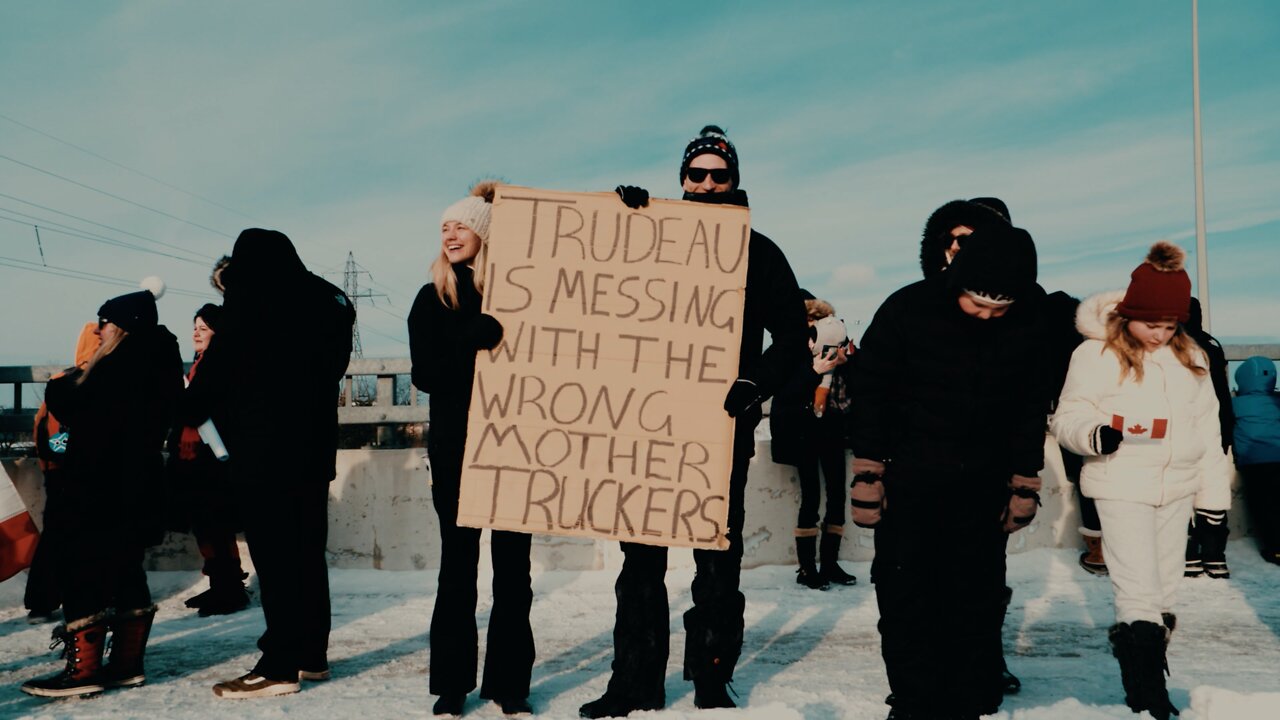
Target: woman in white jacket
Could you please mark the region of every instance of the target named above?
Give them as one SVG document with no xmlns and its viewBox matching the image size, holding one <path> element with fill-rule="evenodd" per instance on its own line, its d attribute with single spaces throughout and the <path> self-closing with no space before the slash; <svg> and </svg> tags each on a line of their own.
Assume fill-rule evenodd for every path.
<svg viewBox="0 0 1280 720">
<path fill-rule="evenodd" d="M 1148 710 L 1154 718 L 1165 719 L 1178 712 L 1170 703 L 1165 685 L 1165 648 L 1176 621 L 1171 608 L 1184 567 L 1185 529 L 1193 507 L 1228 508 L 1230 468 L 1220 449 L 1218 406 L 1205 355 L 1179 324 L 1188 318 L 1191 282 L 1183 268 L 1184 251 L 1170 243 L 1158 242 L 1133 274 L 1128 289 L 1097 294 L 1080 304 L 1076 325 L 1086 340 L 1075 350 L 1051 428 L 1059 443 L 1084 457 L 1080 489 L 1096 502 L 1103 529 L 1103 545 L 1115 594 L 1117 623 L 1109 631 L 1113 652 L 1119 662 L 1128 706 L 1136 712 Z"/>
</svg>

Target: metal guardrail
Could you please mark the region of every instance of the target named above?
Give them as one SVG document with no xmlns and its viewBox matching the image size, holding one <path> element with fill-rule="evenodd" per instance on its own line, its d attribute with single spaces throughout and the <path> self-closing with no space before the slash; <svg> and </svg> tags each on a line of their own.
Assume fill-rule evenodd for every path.
<svg viewBox="0 0 1280 720">
<path fill-rule="evenodd" d="M 408 393 L 408 404 L 396 405 L 395 380 L 396 376 L 408 376 L 411 372 L 411 361 L 407 358 L 384 358 L 380 359 L 352 359 L 343 380 L 338 412 L 340 424 L 355 425 L 394 425 L 425 422 L 428 418 L 428 406 L 419 404 L 416 389 Z M 47 383 L 50 377 L 64 370 L 67 366 L 57 365 L 37 366 L 0 366 L 0 385 L 11 385 L 13 392 L 13 406 L 0 411 L 0 433 L 28 433 L 32 429 L 36 407 L 25 407 L 23 400 L 24 385 Z M 356 406 L 357 377 L 374 377 L 373 393 Z"/>
<path fill-rule="evenodd" d="M 428 418 L 428 406 L 418 404 L 418 392 L 413 388 L 408 394 L 408 404 L 396 405 L 395 378 L 411 374 L 411 361 L 407 358 L 365 358 L 352 360 L 345 375 L 342 386 L 342 396 L 338 412 L 340 424 L 350 425 L 394 425 L 425 422 Z M 51 376 L 63 370 L 65 366 L 55 365 L 39 366 L 0 366 L 0 385 L 11 385 L 13 389 L 13 407 L 0 412 L 0 432 L 11 433 L 30 432 L 36 409 L 24 407 L 22 400 L 23 385 L 46 383 Z M 1280 361 L 1280 344 L 1233 344 L 1223 346 L 1228 361 L 1240 361 L 1253 356 L 1262 356 Z M 362 377 L 375 377 L 373 394 L 356 406 L 356 379 Z"/>
</svg>

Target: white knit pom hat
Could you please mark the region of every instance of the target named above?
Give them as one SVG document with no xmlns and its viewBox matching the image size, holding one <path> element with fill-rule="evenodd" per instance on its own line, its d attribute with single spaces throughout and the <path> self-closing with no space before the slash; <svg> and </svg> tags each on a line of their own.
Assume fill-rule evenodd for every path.
<svg viewBox="0 0 1280 720">
<path fill-rule="evenodd" d="M 484 242 L 488 242 L 493 196 L 497 183 L 493 181 L 485 181 L 476 184 L 471 190 L 471 194 L 447 207 L 442 214 L 441 224 L 452 221 L 459 222 L 472 230 Z"/>
</svg>

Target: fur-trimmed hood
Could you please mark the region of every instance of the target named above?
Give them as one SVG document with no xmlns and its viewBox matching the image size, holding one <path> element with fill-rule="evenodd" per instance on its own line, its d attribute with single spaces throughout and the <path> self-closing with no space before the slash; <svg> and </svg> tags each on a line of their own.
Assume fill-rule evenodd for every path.
<svg viewBox="0 0 1280 720">
<path fill-rule="evenodd" d="M 1107 319 L 1117 306 L 1125 297 L 1125 290 L 1111 290 L 1095 294 L 1081 301 L 1076 312 L 1076 328 L 1086 339 L 1105 340 Z"/>
<path fill-rule="evenodd" d="M 1009 220 L 992 207 L 970 200 L 953 200 L 936 209 L 927 220 L 922 233 L 920 253 L 920 262 L 923 275 L 927 278 L 942 272 L 947 266 L 945 252 L 951 243 L 950 238 L 942 239 L 942 234 L 959 225 L 965 225 L 977 230 L 995 223 L 1006 226 L 1010 224 Z"/>
</svg>

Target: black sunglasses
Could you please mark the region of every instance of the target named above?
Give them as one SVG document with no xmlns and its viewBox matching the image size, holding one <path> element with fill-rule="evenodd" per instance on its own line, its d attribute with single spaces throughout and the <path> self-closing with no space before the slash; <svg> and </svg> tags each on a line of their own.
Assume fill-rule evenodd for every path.
<svg viewBox="0 0 1280 720">
<path fill-rule="evenodd" d="M 102 330 L 110 321 L 105 318 L 98 318 L 98 330 Z"/>
<path fill-rule="evenodd" d="M 713 182 L 717 184 L 724 184 L 730 182 L 732 178 L 732 174 L 731 170 L 726 168 L 712 169 L 689 167 L 686 172 L 686 176 L 688 180 L 694 183 L 700 183 L 704 181 L 709 174 Z"/>
</svg>

